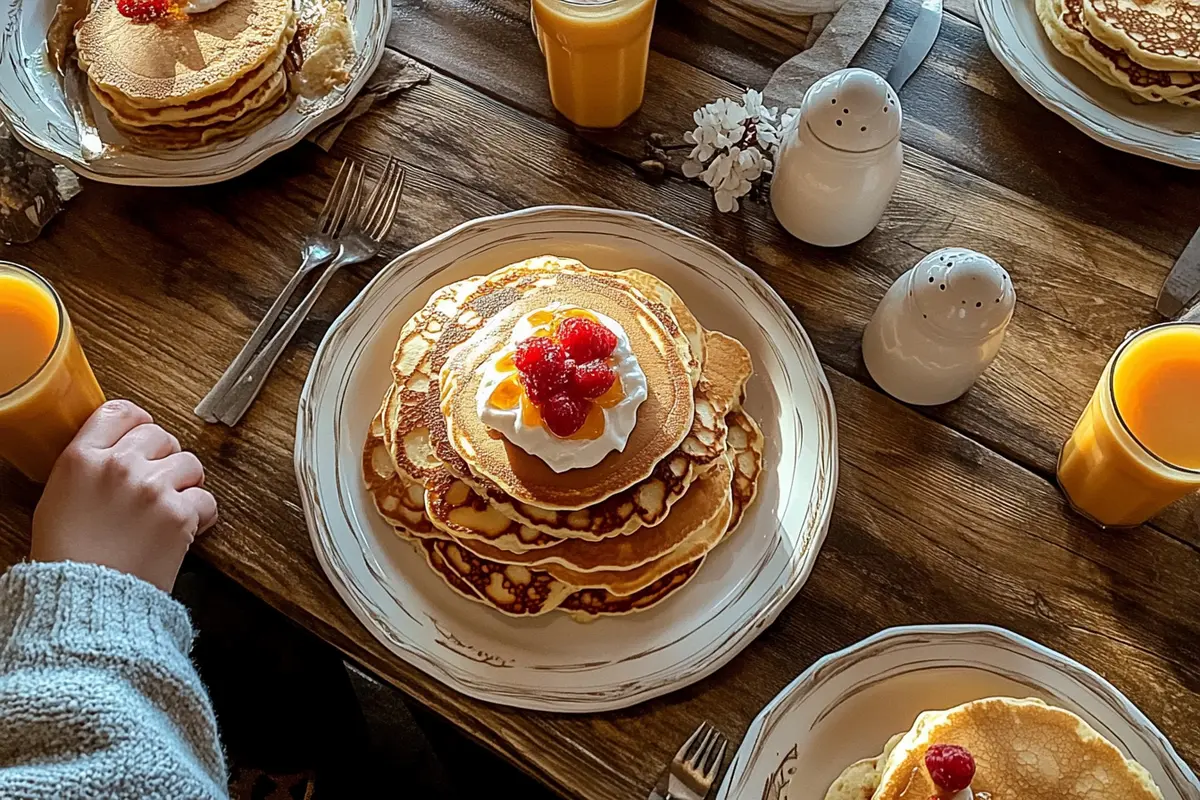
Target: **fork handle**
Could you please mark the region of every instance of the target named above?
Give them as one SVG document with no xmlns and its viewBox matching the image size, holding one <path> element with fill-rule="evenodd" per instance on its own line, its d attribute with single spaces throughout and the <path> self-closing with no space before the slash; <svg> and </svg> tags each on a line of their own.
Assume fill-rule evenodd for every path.
<svg viewBox="0 0 1200 800">
<path fill-rule="evenodd" d="M 217 412 L 225 396 L 241 376 L 283 312 L 299 284 L 313 269 L 321 264 L 328 257 L 306 255 L 304 261 L 279 294 L 237 355 L 216 383 L 194 409 L 195 414 L 210 423 L 219 422 Z"/>
<path fill-rule="evenodd" d="M 272 369 L 317 301 L 336 273 L 349 259 L 344 261 L 340 250 L 280 329 L 263 348 L 228 391 L 215 410 L 218 420 L 230 426 L 237 424 L 261 391 Z"/>
</svg>

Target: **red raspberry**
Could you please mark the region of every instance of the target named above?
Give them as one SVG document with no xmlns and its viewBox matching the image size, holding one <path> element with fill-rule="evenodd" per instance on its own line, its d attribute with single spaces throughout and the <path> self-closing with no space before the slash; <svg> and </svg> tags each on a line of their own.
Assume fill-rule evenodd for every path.
<svg viewBox="0 0 1200 800">
<path fill-rule="evenodd" d="M 576 366 L 571 382 L 571 391 L 575 396 L 589 400 L 595 400 L 607 392 L 613 385 L 617 377 L 616 371 L 603 361 L 591 361 Z"/>
<path fill-rule="evenodd" d="M 969 751 L 960 746 L 947 744 L 936 744 L 929 747 L 925 754 L 924 761 L 932 779 L 939 788 L 947 792 L 955 793 L 961 791 L 970 785 L 976 769 L 975 761 Z"/>
<path fill-rule="evenodd" d="M 585 423 L 592 404 L 589 401 L 573 397 L 566 393 L 558 393 L 540 408 L 543 420 L 547 428 L 555 435 L 561 438 L 566 438 L 577 432 Z"/>
<path fill-rule="evenodd" d="M 536 365 L 549 355 L 551 350 L 560 348 L 554 340 L 547 337 L 532 336 L 522 341 L 516 346 L 513 358 L 513 363 L 519 371 L 526 372 L 532 371 Z"/>
<path fill-rule="evenodd" d="M 170 0 L 117 0 L 117 10 L 123 16 L 139 22 L 149 22 L 167 15 L 170 11 Z"/>
<path fill-rule="evenodd" d="M 558 327 L 557 338 L 570 356 L 580 363 L 606 358 L 612 353 L 617 344 L 617 337 L 612 331 L 598 323 L 584 317 L 569 317 Z"/>
<path fill-rule="evenodd" d="M 535 405 L 541 406 L 549 401 L 551 397 L 568 389 L 574 369 L 574 362 L 568 359 L 565 363 L 563 371 L 545 370 L 536 370 L 530 373 L 521 373 L 521 381 L 526 393 Z"/>
</svg>

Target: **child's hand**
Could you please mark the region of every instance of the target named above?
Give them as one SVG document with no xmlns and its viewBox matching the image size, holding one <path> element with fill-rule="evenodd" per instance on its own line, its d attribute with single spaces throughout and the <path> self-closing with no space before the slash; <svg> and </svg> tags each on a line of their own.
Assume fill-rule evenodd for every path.
<svg viewBox="0 0 1200 800">
<path fill-rule="evenodd" d="M 107 402 L 94 413 L 56 462 L 34 515 L 31 558 L 37 561 L 71 561 L 95 563 L 131 574 L 170 592 L 185 554 L 195 536 L 213 524 L 218 511 L 214 497 L 203 488 L 204 472 L 200 460 L 193 453 L 181 452 L 178 440 L 154 423 L 147 412 L 126 400 Z"/>
</svg>

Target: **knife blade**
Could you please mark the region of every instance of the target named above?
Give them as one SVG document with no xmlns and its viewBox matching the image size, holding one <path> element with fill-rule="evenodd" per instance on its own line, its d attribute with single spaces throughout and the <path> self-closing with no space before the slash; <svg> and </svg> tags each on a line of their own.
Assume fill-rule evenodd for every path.
<svg viewBox="0 0 1200 800">
<path fill-rule="evenodd" d="M 1160 291 L 1156 305 L 1158 312 L 1165 318 L 1173 318 L 1200 295 L 1200 229 L 1198 229 L 1174 264 Z"/>
<path fill-rule="evenodd" d="M 939 32 L 943 14 L 943 0 L 922 0 L 917 18 L 900 48 L 896 60 L 886 76 L 887 81 L 897 92 L 912 75 L 930 52 Z"/>
</svg>

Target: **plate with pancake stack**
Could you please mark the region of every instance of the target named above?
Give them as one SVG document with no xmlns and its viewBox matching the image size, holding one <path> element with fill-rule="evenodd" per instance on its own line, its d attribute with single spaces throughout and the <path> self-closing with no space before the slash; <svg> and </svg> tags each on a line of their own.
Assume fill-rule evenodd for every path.
<svg viewBox="0 0 1200 800">
<path fill-rule="evenodd" d="M 750 725 L 717 796 L 718 800 L 909 800 L 1198 800 L 1200 782 L 1153 723 L 1111 684 L 1083 665 L 1016 634 L 990 626 L 944 625 L 893 628 L 821 659 L 772 700 Z"/>
<path fill-rule="evenodd" d="M 6 24 L 0 36 L 7 57 L 0 65 L 0 112 L 25 145 L 85 176 L 113 183 L 174 186 L 210 183 L 235 177 L 295 142 L 344 107 L 362 87 L 380 59 L 391 12 L 386 0 L 63 0 L 60 4 L 1 0 L 9 6 Z M 66 88 L 86 94 L 76 112 L 84 124 L 78 124 L 65 95 Z M 68 75 L 61 82 L 53 65 L 61 65 Z"/>
<path fill-rule="evenodd" d="M 297 474 L 316 552 L 333 585 L 366 626 L 392 651 L 460 691 L 495 703 L 579 713 L 623 707 L 694 682 L 729 660 L 774 619 L 807 578 L 824 537 L 836 482 L 836 428 L 830 391 L 805 333 L 777 295 L 757 276 L 713 246 L 647 216 L 596 209 L 551 206 L 470 222 L 409 252 L 384 269 L 329 330 L 302 394 L 296 448 Z"/>
<path fill-rule="evenodd" d="M 1200 168 L 1200 5 L 1184 0 L 976 0 L 983 31 L 993 52 L 1018 82 L 1040 102 L 1095 139 L 1125 151 L 1190 168 Z"/>
</svg>

